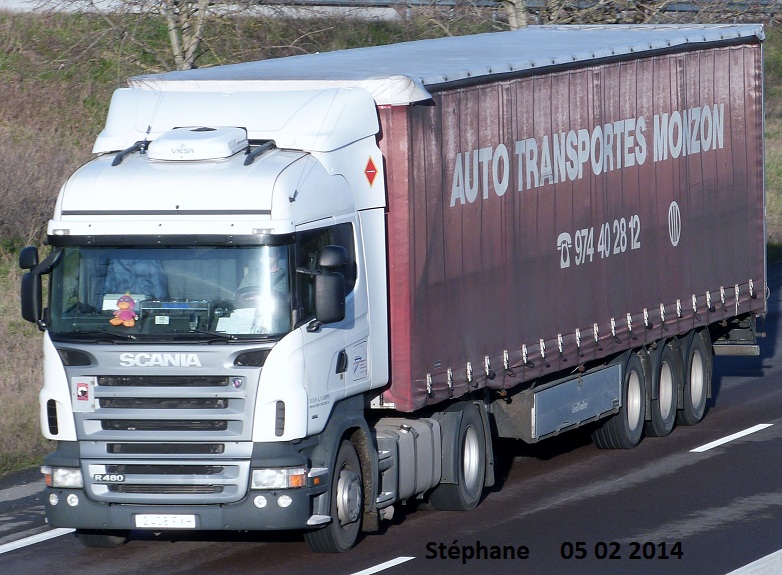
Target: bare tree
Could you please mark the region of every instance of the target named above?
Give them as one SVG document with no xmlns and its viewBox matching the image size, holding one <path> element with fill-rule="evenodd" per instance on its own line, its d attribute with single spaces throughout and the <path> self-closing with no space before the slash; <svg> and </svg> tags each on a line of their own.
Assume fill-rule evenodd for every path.
<svg viewBox="0 0 782 575">
<path fill-rule="evenodd" d="M 194 68 L 209 19 L 217 17 L 217 3 L 209 0 L 41 0 L 38 4 L 39 8 L 50 10 L 85 11 L 100 14 L 110 29 L 115 31 L 123 42 L 128 41 L 144 48 L 143 43 L 134 33 L 131 15 L 136 18 L 147 16 L 161 17 L 165 22 L 169 40 L 170 49 L 176 69 L 182 70 Z M 170 69 L 170 62 L 160 61 L 160 69 Z"/>
<path fill-rule="evenodd" d="M 536 15 L 540 23 L 559 24 L 623 23 L 627 24 L 688 22 L 693 23 L 748 21 L 767 21 L 775 17 L 780 8 L 778 3 L 765 0 L 744 0 L 737 2 L 726 0 L 691 0 L 687 2 L 672 0 L 546 0 L 541 2 L 542 6 Z"/>
<path fill-rule="evenodd" d="M 508 20 L 509 29 L 515 30 L 528 26 L 528 10 L 526 0 L 501 0 Z"/>
<path fill-rule="evenodd" d="M 159 8 L 166 21 L 172 53 L 178 70 L 182 70 L 194 68 L 198 48 L 203 36 L 209 8 L 209 0 L 160 0 Z"/>
</svg>

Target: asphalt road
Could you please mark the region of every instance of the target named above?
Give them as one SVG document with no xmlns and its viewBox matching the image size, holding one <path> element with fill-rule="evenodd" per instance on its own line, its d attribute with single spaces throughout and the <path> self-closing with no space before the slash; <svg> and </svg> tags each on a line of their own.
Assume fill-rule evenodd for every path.
<svg viewBox="0 0 782 575">
<path fill-rule="evenodd" d="M 673 574 L 725 575 L 782 549 L 782 456 L 782 347 L 778 343 L 780 304 L 780 270 L 773 269 L 766 332 L 760 358 L 716 358 L 715 394 L 704 422 L 694 427 L 677 427 L 668 438 L 648 438 L 631 451 L 600 451 L 592 445 L 588 433 L 577 431 L 532 447 L 514 441 L 499 442 L 499 481 L 476 510 L 466 513 L 433 512 L 404 507 L 376 534 L 366 536 L 353 551 L 339 555 L 313 555 L 297 533 L 259 534 L 190 533 L 182 537 L 139 533 L 134 541 L 116 550 L 84 549 L 70 532 L 32 544 L 29 537 L 53 535 L 44 523 L 39 472 L 31 470 L 0 480 L 0 573 L 100 575 L 150 573 L 181 574 L 308 574 L 400 573 Z M 746 430 L 753 432 L 710 448 L 709 444 Z M 782 573 L 780 564 L 755 573 Z"/>
</svg>

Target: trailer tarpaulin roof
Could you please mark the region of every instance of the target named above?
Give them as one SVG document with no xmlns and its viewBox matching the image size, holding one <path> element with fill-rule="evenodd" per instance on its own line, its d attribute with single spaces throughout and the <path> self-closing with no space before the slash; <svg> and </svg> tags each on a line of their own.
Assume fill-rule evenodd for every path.
<svg viewBox="0 0 782 575">
<path fill-rule="evenodd" d="M 751 37 L 764 38 L 762 26 L 754 24 L 707 24 L 693 25 L 532 26 L 515 31 L 470 35 L 304 55 L 208 68 L 134 77 L 129 80 L 130 87 L 169 91 L 242 91 L 312 89 L 359 86 L 368 90 L 379 105 L 400 105 L 428 99 L 431 91 L 460 82 L 476 81 L 487 76 L 518 75 L 554 66 L 567 66 L 591 61 L 636 56 L 640 52 L 667 51 L 689 45 L 696 48 L 709 44 L 727 44 Z"/>
</svg>

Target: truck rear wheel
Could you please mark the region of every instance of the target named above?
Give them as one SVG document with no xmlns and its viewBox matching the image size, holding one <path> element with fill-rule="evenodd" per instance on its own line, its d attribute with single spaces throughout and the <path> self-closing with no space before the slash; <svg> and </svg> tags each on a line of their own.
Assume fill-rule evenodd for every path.
<svg viewBox="0 0 782 575">
<path fill-rule="evenodd" d="M 363 488 L 362 473 L 358 456 L 354 446 L 349 440 L 343 440 L 340 445 L 334 467 L 331 492 L 331 522 L 324 527 L 315 531 L 305 532 L 304 537 L 307 544 L 313 552 L 327 552 L 331 553 L 348 551 L 354 546 L 359 535 L 363 510 Z"/>
<path fill-rule="evenodd" d="M 128 543 L 128 532 L 124 531 L 115 531 L 87 530 L 77 529 L 76 534 L 77 538 L 85 547 L 92 548 L 116 548 Z"/>
<path fill-rule="evenodd" d="M 679 424 L 691 426 L 695 425 L 701 421 L 705 415 L 706 405 L 711 374 L 711 356 L 707 347 L 707 341 L 703 331 L 699 331 L 694 334 L 684 358 L 684 377 L 681 409 L 677 413 L 677 420 Z"/>
<path fill-rule="evenodd" d="M 645 434 L 654 437 L 662 437 L 670 434 L 675 425 L 677 413 L 677 395 L 681 380 L 681 355 L 673 348 L 671 343 L 666 343 L 658 359 L 654 362 L 652 367 L 657 388 L 657 398 L 652 400 L 650 406 L 650 420 L 645 423 Z"/>
<path fill-rule="evenodd" d="M 443 483 L 437 486 L 429 496 L 429 503 L 435 510 L 444 510 L 463 511 L 475 508 L 480 501 L 483 491 L 485 476 L 486 454 L 485 448 L 486 444 L 483 423 L 478 409 L 474 404 L 467 402 L 453 406 L 453 410 L 461 410 L 462 414 L 461 421 L 456 436 L 451 438 L 444 437 L 443 441 L 454 441 L 455 448 L 452 452 L 455 459 L 454 463 L 457 475 L 455 484 Z"/>
<path fill-rule="evenodd" d="M 603 449 L 629 449 L 635 447 L 640 441 L 643 433 L 645 414 L 647 377 L 640 358 L 637 353 L 631 353 L 624 373 L 622 390 L 623 402 L 619 412 L 604 421 L 601 426 L 592 433 L 592 439 L 597 447 Z"/>
</svg>

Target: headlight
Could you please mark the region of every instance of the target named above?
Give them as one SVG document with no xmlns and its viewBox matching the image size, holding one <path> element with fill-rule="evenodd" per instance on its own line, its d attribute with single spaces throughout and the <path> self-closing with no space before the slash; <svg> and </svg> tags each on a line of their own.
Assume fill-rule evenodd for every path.
<svg viewBox="0 0 782 575">
<path fill-rule="evenodd" d="M 60 488 L 70 488 L 75 489 L 84 487 L 82 472 L 79 468 L 66 468 L 43 466 L 41 470 L 45 477 L 45 482 L 47 487 Z"/>
<path fill-rule="evenodd" d="M 275 468 L 270 469 L 252 469 L 251 489 L 281 489 L 305 487 L 307 483 L 307 478 L 308 470 L 304 468 Z"/>
</svg>

